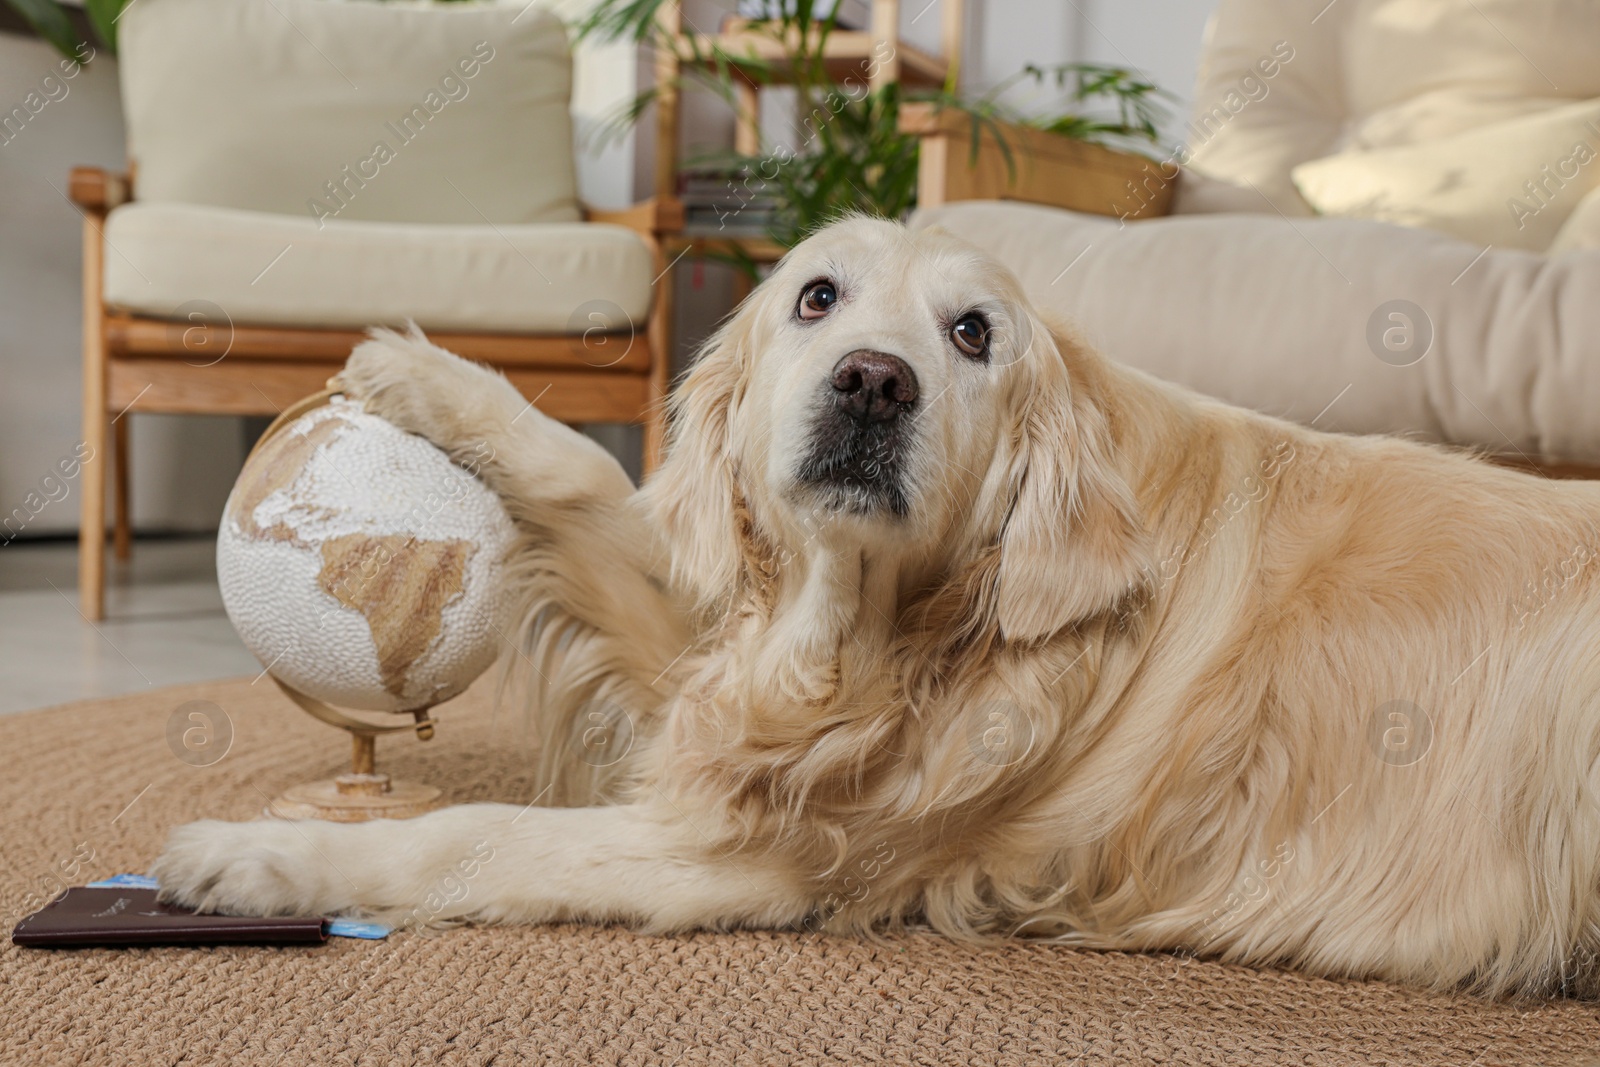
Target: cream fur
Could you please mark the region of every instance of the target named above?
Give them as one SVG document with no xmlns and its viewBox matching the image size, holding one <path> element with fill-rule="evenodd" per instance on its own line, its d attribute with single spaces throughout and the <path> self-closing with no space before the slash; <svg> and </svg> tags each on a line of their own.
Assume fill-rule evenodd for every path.
<svg viewBox="0 0 1600 1067">
<path fill-rule="evenodd" d="M 1007 271 L 951 237 L 853 219 L 796 248 L 709 344 L 674 396 L 670 458 L 639 493 L 601 450 L 530 408 L 503 379 L 410 336 L 379 332 L 352 355 L 342 383 L 370 409 L 462 456 L 494 446 L 481 477 L 504 498 L 523 535 L 514 562 L 526 608 L 522 650 L 536 666 L 526 700 L 545 744 L 542 769 L 561 808 L 474 804 L 399 824 L 200 823 L 178 829 L 155 869 L 171 899 L 237 912 L 366 911 L 414 917 L 464 855 L 491 850 L 462 897 L 420 912 L 423 919 L 630 921 L 656 931 L 752 924 L 866 930 L 915 919 L 955 937 L 1024 934 L 1119 949 L 1162 949 L 1493 994 L 1596 992 L 1600 918 L 1600 638 L 1600 487 L 1546 481 L 1405 440 L 1331 436 L 1204 399 L 1108 362 L 1037 319 Z M 862 346 L 899 354 L 917 371 L 924 396 L 905 457 L 911 510 L 901 519 L 827 511 L 789 476 L 818 387 L 839 355 Z M 988 365 L 962 359 L 945 340 L 945 315 L 983 307 L 998 338 Z M 597 706 L 632 724 L 628 758 L 598 769 L 578 741 Z M 819 275 L 837 280 L 842 300 L 820 325 L 794 322 L 798 292 Z"/>
</svg>

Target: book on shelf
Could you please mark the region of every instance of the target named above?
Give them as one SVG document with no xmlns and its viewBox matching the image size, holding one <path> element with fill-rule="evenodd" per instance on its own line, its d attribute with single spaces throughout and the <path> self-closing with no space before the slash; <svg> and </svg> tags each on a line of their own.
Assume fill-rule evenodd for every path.
<svg viewBox="0 0 1600 1067">
<path fill-rule="evenodd" d="M 686 209 L 683 234 L 692 237 L 740 239 L 745 238 L 765 238 L 775 217 L 772 212 L 758 213 L 747 211 L 735 213 L 711 210 L 699 212 Z"/>
<path fill-rule="evenodd" d="M 763 236 L 781 208 L 777 197 L 767 190 L 766 183 L 737 167 L 695 169 L 681 172 L 678 177 L 678 194 L 684 210 L 686 234 L 697 236 Z"/>
<path fill-rule="evenodd" d="M 834 23 L 839 29 L 862 30 L 869 28 L 871 21 L 871 0 L 817 0 L 813 9 L 813 18 L 818 21 L 825 20 L 835 7 L 839 9 Z M 793 0 L 738 0 L 735 17 L 745 20 L 759 20 L 775 18 L 784 13 L 792 13 L 794 9 Z"/>
</svg>

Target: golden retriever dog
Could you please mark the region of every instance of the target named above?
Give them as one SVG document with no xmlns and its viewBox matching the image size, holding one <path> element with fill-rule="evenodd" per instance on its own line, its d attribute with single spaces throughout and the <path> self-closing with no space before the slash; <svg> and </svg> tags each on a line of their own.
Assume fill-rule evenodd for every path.
<svg viewBox="0 0 1600 1067">
<path fill-rule="evenodd" d="M 399 823 L 202 822 L 178 828 L 154 868 L 168 900 L 234 913 L 352 913 L 490 922 L 623 921 L 653 932 L 753 926 L 863 932 L 918 922 L 953 937 L 1034 936 L 1117 950 L 1178 950 L 1231 961 L 1502 994 L 1594 993 L 1600 982 L 1600 588 L 1600 487 L 1554 482 L 1407 440 L 1335 436 L 1215 402 L 1109 362 L 1040 320 L 1007 270 L 952 236 L 853 218 L 797 246 L 708 344 L 673 396 L 669 455 L 640 491 L 600 447 L 535 411 L 503 378 L 410 336 L 381 332 L 352 353 L 341 385 L 369 409 L 478 468 L 520 527 L 513 567 L 523 615 L 519 654 L 534 665 L 527 701 L 543 745 L 539 804 L 465 804 Z M 627 734 L 608 756 L 591 746 Z"/>
</svg>

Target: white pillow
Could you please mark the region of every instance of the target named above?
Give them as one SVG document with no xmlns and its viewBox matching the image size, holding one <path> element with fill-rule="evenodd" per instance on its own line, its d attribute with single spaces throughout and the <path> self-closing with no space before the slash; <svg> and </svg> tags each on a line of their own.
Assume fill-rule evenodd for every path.
<svg viewBox="0 0 1600 1067">
<path fill-rule="evenodd" d="M 1592 0 L 1353 0 L 1355 6 L 1343 27 L 1343 76 L 1337 90 L 1346 99 L 1351 126 L 1346 147 L 1376 149 L 1435 140 L 1564 104 L 1600 96 L 1600 4 Z"/>
<path fill-rule="evenodd" d="M 1182 212 L 1248 211 L 1306 216 L 1313 213 L 1293 186 L 1288 173 L 1294 165 L 1337 149 L 1345 115 L 1337 87 L 1340 37 L 1335 25 L 1343 16 L 1340 3 L 1332 6 L 1327 15 L 1313 25 L 1319 4 L 1286 3 L 1281 0 L 1222 0 L 1208 26 L 1198 74 L 1191 117 L 1182 132 L 1177 162 L 1209 181 L 1179 183 L 1175 211 Z"/>
<path fill-rule="evenodd" d="M 1321 213 L 1434 229 L 1478 244 L 1541 251 L 1548 249 L 1566 220 L 1589 190 L 1600 187 L 1600 100 L 1590 100 L 1420 144 L 1362 152 L 1344 152 L 1294 167 L 1292 177 L 1303 197 Z"/>
<path fill-rule="evenodd" d="M 1302 216 L 1312 212 L 1289 176 L 1293 167 L 1343 150 L 1387 148 L 1450 136 L 1600 95 L 1600 1 L 1583 0 L 1220 0 L 1204 42 L 1191 120 L 1181 132 L 1180 161 L 1214 181 L 1178 187 L 1176 213 L 1241 210 Z M 1271 77 L 1262 77 L 1261 60 L 1293 52 Z"/>
</svg>

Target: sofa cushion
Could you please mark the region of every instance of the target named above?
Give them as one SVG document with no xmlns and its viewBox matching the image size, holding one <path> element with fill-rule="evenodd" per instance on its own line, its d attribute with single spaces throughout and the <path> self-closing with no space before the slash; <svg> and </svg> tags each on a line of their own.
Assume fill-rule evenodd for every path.
<svg viewBox="0 0 1600 1067">
<path fill-rule="evenodd" d="M 1600 99 L 1547 110 L 1418 144 L 1367 151 L 1348 151 L 1296 166 L 1291 174 L 1302 195 L 1321 213 L 1427 227 L 1483 245 L 1545 251 L 1588 190 L 1600 187 Z"/>
<path fill-rule="evenodd" d="M 119 61 L 130 159 L 137 164 L 137 194 L 143 201 L 203 204 L 275 212 L 302 217 L 467 224 L 577 221 L 572 122 L 568 107 L 572 65 L 561 21 L 535 2 L 435 4 L 393 0 L 141 0 L 126 7 L 119 24 Z"/>
<path fill-rule="evenodd" d="M 1357 0 L 1344 15 L 1343 88 L 1350 128 L 1347 142 L 1355 148 L 1381 148 L 1429 141 L 1600 95 L 1600 5 L 1590 0 Z"/>
<path fill-rule="evenodd" d="M 1600 96 L 1600 5 L 1590 0 L 1319 0 L 1307 4 L 1280 0 L 1221 0 L 1203 46 L 1191 123 L 1181 133 L 1180 159 L 1213 181 L 1179 186 L 1176 210 L 1183 213 L 1237 210 L 1303 215 L 1312 214 L 1290 177 L 1295 166 L 1349 149 L 1374 149 L 1421 143 Z M 1277 59 L 1272 77 L 1263 74 L 1262 61 Z M 1548 159 L 1529 159 L 1526 169 L 1536 172 Z"/>
<path fill-rule="evenodd" d="M 413 319 L 426 329 L 570 334 L 590 325 L 579 309 L 596 308 L 642 323 L 648 313 L 655 267 L 651 251 L 634 232 L 618 226 L 582 223 L 485 226 L 329 221 L 215 207 L 136 202 L 115 209 L 106 220 L 105 296 L 109 305 L 157 317 L 183 317 L 182 307 L 196 301 L 212 301 L 233 323 L 340 327 L 397 324 Z"/>
<path fill-rule="evenodd" d="M 1313 214 L 1292 183 L 1289 172 L 1296 164 L 1331 153 L 1341 142 L 1345 118 L 1341 89 L 1339 36 L 1311 21 L 1318 15 L 1311 5 L 1283 3 L 1279 0 L 1222 0 L 1209 22 L 1200 60 L 1191 119 L 1181 132 L 1178 162 L 1216 181 L 1207 183 L 1179 182 L 1175 210 L 1183 212 L 1250 210 L 1305 216 Z"/>
<path fill-rule="evenodd" d="M 1549 254 L 1556 255 L 1575 250 L 1600 250 L 1600 188 L 1595 188 L 1587 194 L 1568 218 L 1548 250 Z"/>
<path fill-rule="evenodd" d="M 1556 257 L 1476 246 L 1443 235 L 1353 219 L 1290 220 L 1262 215 L 1168 217 L 1119 226 L 1118 220 L 1020 204 L 964 201 L 918 212 L 914 226 L 937 224 L 987 250 L 1014 271 L 1038 308 L 1069 320 L 1097 348 L 1123 363 L 1233 403 L 1329 430 L 1392 433 L 1552 459 L 1600 462 L 1600 361 L 1594 358 L 1594 337 L 1600 334 L 1600 251 L 1575 251 Z"/>
</svg>

